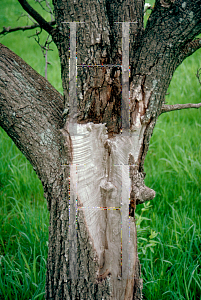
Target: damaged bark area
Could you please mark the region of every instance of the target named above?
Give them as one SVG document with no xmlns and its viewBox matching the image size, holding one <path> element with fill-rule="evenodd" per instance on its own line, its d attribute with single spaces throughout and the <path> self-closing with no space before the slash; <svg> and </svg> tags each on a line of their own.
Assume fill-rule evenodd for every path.
<svg viewBox="0 0 201 300">
<path fill-rule="evenodd" d="M 90 123 L 86 124 L 77 124 L 78 136 L 71 136 L 73 148 L 73 165 L 77 166 L 71 174 L 73 189 L 77 196 L 78 211 L 82 211 L 84 217 L 84 221 L 95 251 L 97 254 L 99 268 L 97 274 L 97 280 L 101 282 L 109 277 L 111 282 L 110 299 L 133 299 L 133 286 L 137 286 L 137 282 L 142 285 L 138 277 L 135 280 L 136 264 L 138 264 L 137 249 L 136 230 L 134 216 L 134 211 L 129 217 L 129 203 L 130 193 L 137 203 L 141 203 L 154 197 L 156 193 L 144 185 L 144 177 L 137 171 L 136 173 L 133 166 L 134 158 L 138 158 L 141 145 L 136 144 L 144 141 L 137 136 L 125 136 L 119 135 L 109 138 L 105 124 L 99 124 Z M 130 177 L 129 174 L 129 166 L 130 168 Z"/>
<path fill-rule="evenodd" d="M 133 217 L 135 213 L 136 205 L 144 203 L 146 201 L 152 200 L 155 196 L 155 191 L 152 189 L 146 186 L 144 182 L 145 175 L 141 172 L 138 171 L 137 166 L 134 160 L 134 158 L 130 153 L 129 158 L 130 169 L 131 187 L 130 198 L 129 211 L 129 215 Z"/>
<path fill-rule="evenodd" d="M 110 134 L 106 124 L 98 124 L 90 122 L 86 124 L 77 124 L 77 135 L 71 135 L 73 156 L 72 164 L 77 168 L 72 168 L 71 179 L 72 177 L 71 186 L 74 186 L 73 190 L 77 196 L 78 211 L 81 210 L 84 216 L 84 222 L 92 242 L 94 251 L 97 253 L 97 262 L 99 267 L 97 273 L 97 279 L 99 283 L 109 279 L 111 284 L 110 293 L 110 299 L 141 299 L 139 295 L 142 290 L 142 280 L 140 280 L 140 271 L 139 262 L 137 254 L 137 243 L 135 221 L 135 212 L 136 204 L 140 204 L 152 199 L 155 197 L 155 191 L 146 186 L 144 182 L 145 175 L 140 168 L 145 136 L 151 124 L 150 120 L 144 121 L 146 116 L 148 104 L 153 91 L 144 90 L 145 76 L 138 79 L 140 83 L 137 88 L 132 90 L 132 97 L 131 124 L 129 132 L 125 135 L 121 134 Z"/>
<path fill-rule="evenodd" d="M 83 88 L 78 95 L 79 103 L 78 108 L 79 106 L 78 123 L 85 123 L 92 122 L 96 124 L 102 123 L 106 123 L 107 125 L 108 132 L 111 136 L 115 133 L 119 133 L 121 126 L 121 72 L 120 67 L 111 68 L 107 67 L 94 67 L 94 68 L 83 70 L 85 69 L 78 70 L 79 77 L 82 82 L 80 84 Z M 87 80 L 84 83 L 84 78 Z"/>
<path fill-rule="evenodd" d="M 141 203 L 154 197 L 155 193 L 144 185 L 144 175 L 140 164 L 143 148 L 144 136 L 150 124 L 150 118 L 143 122 L 151 94 L 144 90 L 145 76 L 131 77 L 129 85 L 133 91 L 130 112 L 131 118 L 130 129 L 127 135 L 121 134 L 122 124 L 121 116 L 122 80 L 121 68 L 122 62 L 122 24 L 117 22 L 138 22 L 130 25 L 131 33 L 130 53 L 133 53 L 139 44 L 139 40 L 142 33 L 143 21 L 142 14 L 137 14 L 136 10 L 143 11 L 143 6 L 140 0 L 131 12 L 132 5 L 122 19 L 119 9 L 115 14 L 114 9 L 110 9 L 118 3 L 107 3 L 106 7 L 100 2 L 94 7 L 92 1 L 88 2 L 88 12 L 84 13 L 81 5 L 77 3 L 71 7 L 71 15 L 64 15 L 69 9 L 69 3 L 65 1 L 56 1 L 55 5 L 56 13 L 56 22 L 62 30 L 56 32 L 54 39 L 58 47 L 62 69 L 62 78 L 64 90 L 65 116 L 63 133 L 67 139 L 66 146 L 68 142 L 70 102 L 69 95 L 69 70 L 68 66 L 70 54 L 64 50 L 70 47 L 69 38 L 70 30 L 68 25 L 61 22 L 81 21 L 76 24 L 77 36 L 77 100 L 78 104 L 77 123 L 77 135 L 70 135 L 72 152 L 71 157 L 70 185 L 71 199 L 73 199 L 72 193 L 74 193 L 77 200 L 77 224 L 83 224 L 92 246 L 98 267 L 94 276 L 97 286 L 108 285 L 109 293 L 108 300 L 141 299 L 142 287 L 142 280 L 140 280 L 140 270 L 137 252 L 137 235 L 135 223 L 133 202 Z M 133 78 L 139 80 L 139 89 L 133 83 Z M 133 55 L 131 62 L 137 62 L 137 56 Z M 137 170 L 133 171 L 133 165 L 137 165 Z M 106 8 L 109 12 L 109 20 L 107 16 Z M 85 253 L 85 249 L 81 248 L 81 253 Z M 77 268 L 81 269 L 78 261 Z M 77 243 L 81 241 L 78 236 Z M 66 162 L 65 155 L 62 159 Z M 61 2 L 63 8 L 61 13 Z"/>
</svg>

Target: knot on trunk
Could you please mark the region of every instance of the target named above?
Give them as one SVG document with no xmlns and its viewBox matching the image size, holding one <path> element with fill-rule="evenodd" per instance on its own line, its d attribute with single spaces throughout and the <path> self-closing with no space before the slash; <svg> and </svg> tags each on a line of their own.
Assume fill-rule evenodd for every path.
<svg viewBox="0 0 201 300">
<path fill-rule="evenodd" d="M 146 201 L 152 200 L 155 196 L 155 191 L 152 189 L 146 186 L 144 182 L 144 177 L 145 177 L 143 173 L 138 171 L 135 166 L 130 166 L 130 172 L 131 184 L 130 203 L 130 215 L 133 216 L 134 216 L 134 212 L 136 208 L 136 205 L 144 203 Z"/>
</svg>

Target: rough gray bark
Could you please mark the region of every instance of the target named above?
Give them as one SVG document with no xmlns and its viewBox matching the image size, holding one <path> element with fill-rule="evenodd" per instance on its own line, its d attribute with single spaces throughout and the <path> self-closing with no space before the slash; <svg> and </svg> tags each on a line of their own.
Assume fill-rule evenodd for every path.
<svg viewBox="0 0 201 300">
<path fill-rule="evenodd" d="M 43 184 L 50 212 L 49 245 L 46 285 L 46 299 L 142 299 L 142 282 L 137 251 L 136 232 L 134 218 L 136 205 L 153 198 L 156 193 L 145 185 L 143 166 L 152 133 L 158 116 L 163 112 L 165 95 L 174 71 L 184 58 L 200 47 L 199 40 L 193 41 L 194 37 L 201 32 L 201 1 L 158 0 L 144 30 L 143 25 L 143 0 L 130 1 L 81 1 L 54 0 L 56 28 L 53 28 L 30 9 L 25 0 L 19 0 L 23 6 L 52 37 L 58 48 L 61 63 L 64 98 L 43 78 L 18 57 L 1 44 L 0 51 L 1 76 L 0 81 L 0 124 L 11 137 L 32 164 Z M 130 63 L 131 67 L 130 88 L 130 134 L 126 136 L 121 135 L 121 76 L 120 67 L 86 67 L 78 68 L 77 81 L 78 109 L 78 129 L 85 134 L 80 139 L 69 134 L 69 27 L 67 23 L 78 21 L 77 26 L 77 64 L 93 65 L 106 64 L 116 65 L 121 64 L 122 54 L 122 24 L 117 22 L 138 22 L 130 24 Z M 121 184 L 124 195 L 130 188 L 130 203 L 126 201 L 126 208 L 124 217 L 127 221 L 131 220 L 131 269 L 124 279 L 118 276 L 121 269 L 121 243 L 119 227 L 121 222 L 120 210 Z M 73 256 L 70 250 L 76 241 L 69 240 L 69 204 L 70 190 L 77 198 L 77 255 Z M 106 210 L 94 210 L 93 214 L 82 208 L 91 202 L 96 207 L 106 208 Z M 76 261 L 77 276 L 73 277 L 70 261 Z M 84 173 L 79 167 L 84 159 L 88 162 Z M 107 209 L 108 205 L 117 208 L 112 213 Z M 123 166 L 121 172 L 113 166 Z M 125 264 L 129 263 L 127 257 L 123 257 Z M 93 159 L 93 169 L 89 164 Z M 89 191 L 85 191 L 92 181 Z"/>
<path fill-rule="evenodd" d="M 19 57 L 12 52 L 6 47 L 0 44 L 0 51 L 1 55 L 0 64 L 0 124 L 12 139 L 20 150 L 32 164 L 34 169 L 38 175 L 42 182 L 44 187 L 49 185 L 50 177 L 57 173 L 59 165 L 60 154 L 59 137 L 58 131 L 62 125 L 63 100 L 61 95 L 41 76 L 28 65 Z M 50 165 L 49 161 L 53 162 Z"/>
</svg>

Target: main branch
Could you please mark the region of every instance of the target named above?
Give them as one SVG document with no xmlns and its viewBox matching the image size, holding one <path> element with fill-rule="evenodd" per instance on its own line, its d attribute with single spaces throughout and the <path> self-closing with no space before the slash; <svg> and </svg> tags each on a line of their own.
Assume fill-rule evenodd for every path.
<svg viewBox="0 0 201 300">
<path fill-rule="evenodd" d="M 62 125 L 62 114 L 63 106 L 62 97 L 48 82 L 21 59 L 6 47 L 0 44 L 0 68 L 1 72 L 0 83 L 0 125 L 12 139 L 21 151 L 31 163 L 43 183 L 46 183 L 50 174 L 54 174 L 58 168 L 60 152 L 59 145 L 60 140 L 59 130 Z"/>
</svg>

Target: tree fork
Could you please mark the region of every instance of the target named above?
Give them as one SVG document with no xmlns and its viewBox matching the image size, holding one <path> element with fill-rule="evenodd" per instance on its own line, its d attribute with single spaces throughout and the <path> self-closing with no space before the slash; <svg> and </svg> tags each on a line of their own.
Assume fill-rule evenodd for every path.
<svg viewBox="0 0 201 300">
<path fill-rule="evenodd" d="M 98 293 L 101 289 L 100 283 L 111 283 L 110 291 L 107 297 L 111 299 L 141 299 L 142 285 L 140 278 L 140 269 L 137 254 L 136 229 L 133 221 L 130 229 L 134 235 L 131 239 L 131 250 L 132 256 L 131 263 L 132 275 L 128 281 L 118 280 L 120 272 L 118 258 L 121 254 L 118 246 L 121 242 L 118 238 L 113 239 L 114 228 L 118 228 L 119 236 L 120 232 L 119 226 L 121 219 L 119 215 L 120 201 L 120 191 L 114 188 L 121 186 L 130 189 L 130 199 L 127 204 L 127 217 L 129 220 L 129 204 L 130 206 L 130 219 L 134 219 L 134 213 L 136 205 L 154 197 L 156 192 L 144 185 L 144 174 L 143 167 L 150 140 L 156 120 L 159 115 L 166 91 L 176 66 L 181 62 L 181 53 L 185 43 L 181 46 L 181 50 L 172 58 L 172 52 L 175 48 L 170 48 L 168 44 L 163 45 L 164 37 L 159 43 L 158 21 L 163 29 L 164 35 L 171 35 L 166 26 L 169 21 L 175 22 L 174 14 L 169 13 L 169 19 L 153 21 L 163 7 L 158 5 L 153 11 L 153 19 L 150 18 L 147 28 L 144 33 L 142 17 L 143 4 L 139 1 L 134 7 L 130 5 L 130 10 L 122 19 L 120 6 L 125 4 L 119 4 L 114 1 L 106 6 L 107 12 L 100 2 L 94 9 L 92 1 L 87 8 L 88 14 L 87 23 L 77 23 L 77 65 L 85 65 L 77 70 L 78 74 L 77 85 L 78 104 L 77 127 L 79 133 L 86 133 L 81 136 L 72 136 L 73 161 L 77 166 L 77 174 L 78 180 L 74 182 L 74 188 L 77 184 L 78 206 L 78 214 L 81 209 L 84 215 L 84 223 L 95 251 L 98 267 L 96 271 Z M 121 48 L 121 22 L 137 21 L 131 26 L 130 61 L 132 73 L 130 80 L 131 100 L 130 124 L 131 135 L 126 137 L 120 135 L 121 123 L 121 73 L 118 67 L 111 69 L 107 64 L 120 65 L 122 53 Z M 74 9 L 71 4 L 64 1 L 55 1 L 56 22 L 62 30 L 55 35 L 61 61 L 65 108 L 64 115 L 68 123 L 69 95 L 68 69 L 69 53 L 63 49 L 70 46 L 68 37 L 70 32 L 68 24 L 62 22 L 72 22 L 80 20 L 79 5 Z M 94 208 L 88 211 L 85 207 L 104 207 L 105 209 L 94 212 Z M 86 65 L 98 65 L 100 64 L 106 65 L 100 68 L 87 68 Z M 82 155 L 86 148 L 90 150 L 89 159 Z M 130 177 L 126 182 L 126 164 L 130 170 Z M 118 169 L 120 164 L 124 165 L 124 177 Z M 192 34 L 190 27 L 186 39 L 186 44 Z M 74 12 L 71 16 L 64 14 L 70 9 Z M 59 13 L 59 6 L 63 5 L 63 14 Z M 116 208 L 115 212 L 107 209 L 111 206 Z M 121 147 L 126 144 L 128 148 L 123 151 Z M 163 56 L 157 57 L 156 53 L 162 52 Z M 176 38 L 175 47 L 179 46 Z M 65 46 L 61 47 L 60 40 Z M 153 27 L 154 21 L 158 25 Z M 97 172 L 92 172 L 93 167 Z M 92 24 L 97 24 L 93 28 Z M 72 177 L 76 179 L 76 174 Z M 98 294 L 93 295 L 98 298 Z M 80 19 L 84 22 L 85 18 Z M 130 179 L 130 188 L 128 183 Z"/>
</svg>

